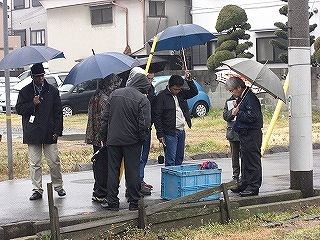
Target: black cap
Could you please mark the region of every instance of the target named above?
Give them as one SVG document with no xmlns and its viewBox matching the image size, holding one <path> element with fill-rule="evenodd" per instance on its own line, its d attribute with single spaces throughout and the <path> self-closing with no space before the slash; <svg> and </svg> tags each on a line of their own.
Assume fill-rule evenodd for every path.
<svg viewBox="0 0 320 240">
<path fill-rule="evenodd" d="M 34 64 L 31 68 L 31 75 L 34 76 L 40 76 L 45 74 L 44 68 L 42 64 L 43 63 L 38 63 Z"/>
</svg>

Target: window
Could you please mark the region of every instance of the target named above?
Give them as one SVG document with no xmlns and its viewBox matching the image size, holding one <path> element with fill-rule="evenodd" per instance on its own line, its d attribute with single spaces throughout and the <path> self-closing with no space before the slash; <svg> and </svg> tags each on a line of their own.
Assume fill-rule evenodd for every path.
<svg viewBox="0 0 320 240">
<path fill-rule="evenodd" d="M 262 38 L 257 38 L 256 41 L 257 46 L 256 51 L 257 61 L 264 63 L 268 61 L 269 63 L 276 62 L 281 62 L 281 60 L 279 58 L 279 54 L 285 52 L 286 52 L 286 50 L 282 50 L 278 48 L 277 48 L 270 44 L 270 40 L 273 39 L 277 38 L 277 40 L 286 45 L 288 44 L 287 41 L 281 38 L 273 37 L 266 37 Z"/>
<path fill-rule="evenodd" d="M 149 16 L 153 17 L 157 17 L 164 16 L 165 14 L 165 1 L 149 1 Z"/>
<path fill-rule="evenodd" d="M 14 9 L 24 9 L 25 7 L 25 0 L 14 0 Z"/>
<path fill-rule="evenodd" d="M 193 65 L 206 65 L 207 60 L 208 56 L 207 46 L 205 45 L 200 45 L 192 47 L 192 59 Z"/>
<path fill-rule="evenodd" d="M 40 2 L 38 1 L 40 0 L 32 0 L 32 6 L 35 7 L 42 6 Z"/>
<path fill-rule="evenodd" d="M 109 23 L 113 23 L 113 19 L 112 6 L 110 5 L 104 5 L 102 6 L 90 7 L 91 17 L 91 24 L 94 25 L 105 24 Z"/>
<path fill-rule="evenodd" d="M 14 30 L 13 32 L 14 36 L 20 36 L 21 42 L 21 47 L 28 45 L 26 43 L 26 30 L 24 29 L 22 30 Z"/>
<path fill-rule="evenodd" d="M 31 45 L 45 45 L 45 30 L 32 30 L 31 33 Z"/>
<path fill-rule="evenodd" d="M 95 90 L 97 89 L 97 79 L 93 79 L 93 80 L 83 82 L 77 85 L 77 86 L 74 90 L 73 92 L 83 92 Z"/>
</svg>

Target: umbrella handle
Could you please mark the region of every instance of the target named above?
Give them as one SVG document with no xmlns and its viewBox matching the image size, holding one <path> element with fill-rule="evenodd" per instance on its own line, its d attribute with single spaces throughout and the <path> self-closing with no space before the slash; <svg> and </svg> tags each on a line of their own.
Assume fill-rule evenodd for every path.
<svg viewBox="0 0 320 240">
<path fill-rule="evenodd" d="M 185 54 L 184 48 L 182 48 L 182 51 L 184 63 L 184 70 L 188 70 L 187 67 L 186 59 Z"/>
<path fill-rule="evenodd" d="M 145 74 L 149 74 L 148 73 L 151 63 L 154 51 L 156 47 L 157 41 L 158 40 L 157 36 L 155 36 L 153 42 L 150 52 L 147 62 L 147 64 L 145 70 Z"/>
</svg>

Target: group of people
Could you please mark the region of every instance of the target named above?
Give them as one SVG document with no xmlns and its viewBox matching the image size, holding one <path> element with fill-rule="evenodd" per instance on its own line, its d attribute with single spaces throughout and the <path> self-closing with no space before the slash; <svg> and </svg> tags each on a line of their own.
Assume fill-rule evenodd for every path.
<svg viewBox="0 0 320 240">
<path fill-rule="evenodd" d="M 97 89 L 89 102 L 88 117 L 85 142 L 92 145 L 94 153 L 100 152 L 100 156 L 93 158 L 93 170 L 95 183 L 93 189 L 92 200 L 101 203 L 102 207 L 114 211 L 119 211 L 119 185 L 123 168 L 125 172 L 126 195 L 129 205 L 129 210 L 138 210 L 138 200 L 145 195 L 150 195 L 153 187 L 144 181 L 144 171 L 150 149 L 151 135 L 151 125 L 155 126 L 157 138 L 165 147 L 165 166 L 181 165 L 184 159 L 185 137 L 185 124 L 191 129 L 191 121 L 186 100 L 197 95 L 198 91 L 188 71 L 185 72 L 184 78 L 178 75 L 171 75 L 167 88 L 156 96 L 152 84 L 154 73 L 145 74 L 145 70 L 139 67 L 134 67 L 131 71 L 124 87 L 119 87 L 124 81 L 116 75 L 111 75 L 100 81 Z M 22 115 L 23 135 L 23 143 L 27 143 L 30 166 L 30 176 L 32 181 L 33 189 L 30 200 L 36 200 L 41 199 L 43 194 L 42 181 L 42 151 L 45 156 L 50 169 L 51 179 L 54 189 L 60 197 L 67 195 L 64 190 L 57 144 L 58 137 L 62 136 L 63 126 L 63 116 L 59 91 L 45 80 L 44 75 L 45 71 L 41 62 L 31 66 L 31 74 L 33 81 L 19 92 L 16 108 L 17 113 Z M 262 180 L 261 157 L 260 151 L 262 140 L 262 129 L 263 122 L 260 103 L 258 99 L 239 77 L 232 77 L 226 81 L 226 87 L 232 94 L 231 98 L 227 100 L 223 115 L 224 119 L 228 122 L 228 130 L 227 137 L 230 142 L 232 153 L 233 178 L 237 181 L 238 187 L 231 190 L 243 196 L 258 195 Z M 182 88 L 186 81 L 188 89 Z M 241 168 L 238 162 L 241 154 Z"/>
</svg>

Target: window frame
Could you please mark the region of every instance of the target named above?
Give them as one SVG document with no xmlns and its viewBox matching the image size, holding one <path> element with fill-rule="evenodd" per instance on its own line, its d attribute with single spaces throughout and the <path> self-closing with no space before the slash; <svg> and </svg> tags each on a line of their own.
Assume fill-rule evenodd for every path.
<svg viewBox="0 0 320 240">
<path fill-rule="evenodd" d="M 38 29 L 36 30 L 31 30 L 30 33 L 30 45 L 35 45 L 44 46 L 46 42 L 45 35 L 45 29 Z M 39 37 L 38 38 L 38 33 L 40 33 L 40 37 L 41 41 L 40 42 L 38 41 Z M 33 39 L 35 33 L 35 41 L 34 43 Z"/>
<path fill-rule="evenodd" d="M 149 17 L 161 17 L 165 16 L 165 10 L 166 6 L 165 5 L 165 1 L 154 1 L 150 0 L 149 3 Z M 163 5 L 163 6 L 160 5 L 164 4 Z"/>
<path fill-rule="evenodd" d="M 21 9 L 25 9 L 26 7 L 25 0 L 14 0 L 13 3 L 13 9 L 16 10 Z M 16 3 L 19 2 L 18 4 Z"/>
<path fill-rule="evenodd" d="M 271 36 L 257 37 L 256 40 L 256 58 L 258 62 L 263 63 L 267 63 L 265 62 L 272 63 L 282 63 L 281 59 L 278 58 L 278 55 L 283 52 L 287 52 L 285 50 L 277 49 L 271 43 L 270 45 L 270 40 L 274 39 L 278 39 L 282 40 L 283 39 L 276 37 L 278 36 L 273 35 Z M 272 49 L 272 59 L 262 60 L 261 61 L 261 57 L 259 53 L 260 48 L 259 48 L 261 44 L 259 44 L 259 40 L 268 40 L 268 43 Z M 285 41 L 284 39 L 283 41 Z M 287 43 L 288 45 L 288 42 Z"/>
<path fill-rule="evenodd" d="M 39 0 L 32 0 L 32 7 L 37 7 L 42 6 Z"/>
<path fill-rule="evenodd" d="M 91 6 L 90 7 L 90 13 L 91 25 L 96 26 L 94 25 L 111 24 L 114 22 L 113 17 L 113 6 L 110 4 L 105 4 L 107 5 Z M 103 11 L 108 11 L 104 15 Z M 98 13 L 101 16 L 97 16 Z M 107 15 L 111 15 L 112 16 L 107 16 Z M 93 16 L 95 14 L 97 15 Z M 103 18 L 106 17 L 106 19 Z"/>
</svg>

